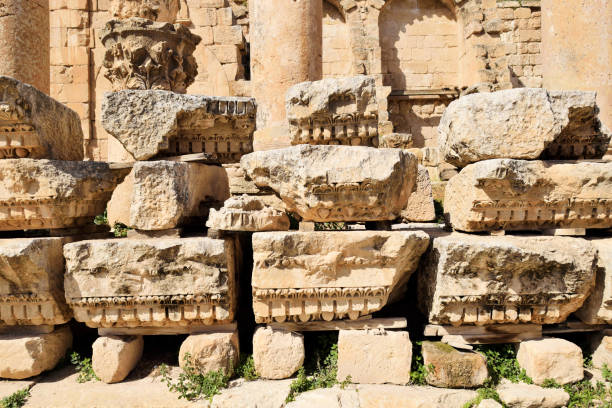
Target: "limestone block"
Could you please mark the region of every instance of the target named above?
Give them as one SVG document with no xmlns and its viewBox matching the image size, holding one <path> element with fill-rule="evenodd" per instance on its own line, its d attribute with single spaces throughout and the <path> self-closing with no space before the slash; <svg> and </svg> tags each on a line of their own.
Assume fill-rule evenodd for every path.
<svg viewBox="0 0 612 408">
<path fill-rule="evenodd" d="M 486 358 L 482 354 L 475 352 L 460 351 L 445 343 L 424 341 L 422 344 L 423 363 L 425 367 L 433 366 L 433 370 L 428 371 L 426 379 L 428 384 L 438 387 L 447 388 L 471 388 L 480 386 L 487 380 L 488 376 L 487 363 Z"/>
<path fill-rule="evenodd" d="M 562 385 L 575 382 L 582 380 L 584 375 L 582 350 L 576 345 L 564 339 L 552 338 L 543 338 L 545 339 L 522 341 L 518 349 L 517 356 L 518 362 L 521 368 L 525 369 L 527 375 L 538 385 L 542 385 L 546 379 L 553 379 Z"/>
<path fill-rule="evenodd" d="M 256 103 L 254 99 L 241 97 L 214 97 L 195 95 L 185 95 L 164 91 L 125 91 L 106 93 L 102 102 L 102 124 L 105 130 L 120 141 L 123 146 L 138 160 L 146 160 L 156 156 L 171 156 L 203 152 L 211 155 L 223 163 L 238 162 L 242 155 L 253 151 L 253 134 L 255 126 Z"/>
<path fill-rule="evenodd" d="M 106 50 L 102 64 L 105 70 L 104 75 L 111 83 L 113 92 L 128 89 L 149 90 L 166 90 L 181 93 L 185 93 L 188 86 L 193 83 L 198 73 L 197 66 L 193 53 L 197 45 L 201 41 L 201 37 L 191 33 L 189 29 L 180 24 L 163 23 L 136 17 L 123 20 L 115 19 L 107 22 L 100 35 L 100 39 Z"/>
<path fill-rule="evenodd" d="M 132 170 L 121 185 L 114 192 L 108 206 L 108 219 L 112 226 L 116 221 L 141 230 L 162 230 L 190 224 L 204 224 L 210 206 L 220 204 L 229 197 L 229 187 L 226 172 L 222 167 L 194 163 L 163 161 L 150 161 L 148 162 L 135 162 Z"/>
<path fill-rule="evenodd" d="M 68 160 L 78 161 L 83 160 L 83 136 L 80 119 L 77 113 L 32 86 L 6 76 L 0 76 L 0 159 L 15 158 L 22 158 Z"/>
<path fill-rule="evenodd" d="M 593 347 L 594 350 L 592 355 L 593 367 L 600 369 L 602 369 L 605 364 L 608 368 L 612 368 L 612 336 L 600 335 L 595 337 Z"/>
<path fill-rule="evenodd" d="M 59 161 L 23 159 L 0 160 L 0 221 L 0 231 L 40 229 L 50 229 L 74 227 L 90 224 L 95 216 L 103 213 L 115 187 L 129 171 L 125 169 L 111 169 L 107 163 L 84 161 Z"/>
<path fill-rule="evenodd" d="M 64 327 L 47 334 L 33 335 L 29 336 L 9 335 L 0 335 L 0 377 L 10 379 L 23 379 L 35 376 L 45 371 L 53 369 L 72 345 L 72 333 L 68 327 Z"/>
<path fill-rule="evenodd" d="M 612 163 L 600 162 L 556 162 L 495 159 L 480 162 L 467 166 L 456 176 L 449 181 L 446 187 L 444 204 L 445 210 L 450 216 L 450 222 L 455 229 L 472 232 L 501 229 L 508 230 L 528 230 L 552 228 L 612 228 Z"/>
<path fill-rule="evenodd" d="M 450 104 L 444 112 L 438 129 L 440 146 L 444 155 L 444 160 L 459 167 L 483 160 L 501 158 L 524 159 L 565 159 L 600 158 L 605 154 L 611 136 L 602 131 L 597 115 L 596 92 L 567 91 L 548 91 L 538 88 L 518 88 L 490 93 L 480 93 L 464 96 Z"/>
<path fill-rule="evenodd" d="M 407 331 L 388 331 L 381 330 L 340 330 L 338 341 L 338 365 L 337 378 L 340 383 L 350 377 L 350 382 L 362 384 L 377 384 L 390 383 L 404 385 L 410 383 L 410 377 L 412 353 L 412 344 Z"/>
<path fill-rule="evenodd" d="M 268 206 L 263 200 L 256 196 L 241 195 L 243 196 L 232 197 L 225 202 L 223 207 L 219 210 L 211 209 L 210 213 L 206 226 L 213 229 L 231 231 L 284 231 L 289 230 L 290 224 L 290 220 L 286 213 Z"/>
<path fill-rule="evenodd" d="M 401 295 L 405 286 L 418 264 L 420 257 L 427 248 L 430 236 L 421 231 L 342 231 L 292 232 L 263 232 L 253 234 L 253 253 L 254 265 L 252 279 L 254 313 L 257 322 L 284 321 L 288 319 L 296 321 L 343 319 L 347 317 L 353 319 L 380 310 L 390 299 L 391 294 L 395 297 Z"/>
<path fill-rule="evenodd" d="M 456 325 L 514 323 L 552 324 L 565 321 L 569 315 L 580 307 L 592 290 L 595 280 L 596 251 L 587 240 L 568 237 L 516 236 L 483 236 L 454 233 L 448 236 L 435 238 L 426 258 L 418 280 L 421 309 L 428 315 L 430 323 Z"/>
<path fill-rule="evenodd" d="M 235 249 L 233 239 L 219 240 L 201 237 L 188 238 L 178 238 L 102 240 L 81 241 L 64 245 L 64 255 L 66 259 L 65 289 L 67 302 L 73 308 L 76 320 L 86 323 L 89 327 L 160 327 L 209 325 L 215 323 L 230 323 L 234 317 L 236 299 L 235 292 Z"/>
<path fill-rule="evenodd" d="M 426 222 L 434 220 L 436 218 L 431 181 L 429 173 L 425 167 L 419 165 L 416 180 L 415 190 L 409 197 L 407 205 L 401 213 L 402 220 L 406 222 Z"/>
<path fill-rule="evenodd" d="M 595 239 L 589 240 L 598 252 L 598 261 L 596 277 L 596 282 L 592 293 L 586 300 L 581 308 L 575 313 L 582 321 L 588 324 L 612 324 L 612 239 L 608 238 L 606 239 Z"/>
<path fill-rule="evenodd" d="M 482 400 L 477 407 L 478 408 L 503 408 L 503 406 L 499 403 L 493 399 L 484 399 L 486 400 Z"/>
<path fill-rule="evenodd" d="M 363 385 L 358 388 L 360 403 L 361 408 L 386 408 L 390 407 L 421 408 L 441 408 L 462 407 L 467 403 L 473 400 L 477 395 L 476 391 L 464 390 L 440 389 L 440 388 L 417 386 L 377 385 Z"/>
<path fill-rule="evenodd" d="M 406 205 L 409 196 L 414 189 L 417 173 L 417 161 L 415 156 L 399 149 L 378 149 L 367 147 L 301 145 L 283 149 L 255 152 L 242 157 L 241 166 L 256 185 L 270 187 L 281 197 L 288 211 L 296 213 L 305 221 L 325 222 L 336 221 L 367 221 L 390 220 L 397 218 Z"/>
<path fill-rule="evenodd" d="M 253 338 L 253 357 L 256 371 L 259 376 L 265 379 L 283 379 L 291 377 L 303 364 L 305 355 L 303 336 L 298 333 L 267 327 L 260 327 L 256 329 Z"/>
<path fill-rule="evenodd" d="M 222 390 L 220 394 L 214 396 L 212 403 L 211 408 L 277 408 L 285 406 L 285 402 L 290 390 L 290 386 L 293 381 L 291 378 L 286 380 L 265 380 L 247 381 L 237 386 Z"/>
<path fill-rule="evenodd" d="M 62 238 L 23 238 L 21 239 L 0 239 L 0 326 L 25 325 L 52 325 L 65 323 L 73 316 L 65 301 L 63 285 L 64 265 Z"/>
<path fill-rule="evenodd" d="M 101 336 L 93 343 L 92 366 L 97 377 L 103 382 L 108 384 L 120 382 L 127 377 L 140 360 L 142 356 L 144 345 L 143 336 Z"/>
<path fill-rule="evenodd" d="M 122 19 L 126 19 L 132 17 L 139 17 L 156 21 L 160 21 L 174 23 L 178 14 L 180 7 L 180 0 L 110 0 L 110 11 L 113 16 Z"/>
<path fill-rule="evenodd" d="M 179 353 L 179 363 L 182 368 L 186 367 L 187 360 L 186 358 L 189 353 L 189 364 L 199 372 L 203 374 L 213 371 L 217 371 L 221 370 L 225 373 L 231 375 L 235 367 L 238 363 L 240 354 L 239 350 L 238 331 L 236 330 L 232 332 L 227 332 L 207 333 L 190 335 L 181 345 Z"/>
<path fill-rule="evenodd" d="M 531 408 L 535 407 L 542 408 L 558 408 L 566 406 L 569 401 L 569 394 L 562 389 L 550 388 L 543 388 L 536 385 L 520 383 L 516 384 L 509 382 L 504 382 L 497 387 L 497 391 L 500 398 L 508 408 Z"/>
<path fill-rule="evenodd" d="M 310 408 L 314 407 L 337 408 L 360 408 L 359 396 L 356 390 L 341 389 L 337 387 L 332 388 L 324 388 L 312 390 L 298 395 L 295 400 L 286 405 L 286 408 Z"/>
<path fill-rule="evenodd" d="M 353 76 L 355 77 L 329 78 L 312 82 L 305 82 L 295 85 L 288 90 L 286 96 L 286 108 L 290 131 L 292 144 L 331 144 L 371 146 L 378 146 L 378 107 L 374 77 L 368 76 Z"/>
</svg>

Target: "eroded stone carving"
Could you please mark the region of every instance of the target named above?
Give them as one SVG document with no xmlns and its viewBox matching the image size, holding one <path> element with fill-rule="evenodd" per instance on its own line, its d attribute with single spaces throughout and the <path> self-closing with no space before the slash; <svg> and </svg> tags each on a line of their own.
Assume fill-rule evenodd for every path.
<svg viewBox="0 0 612 408">
<path fill-rule="evenodd" d="M 483 236 L 454 233 L 448 236 L 435 238 L 431 249 L 424 260 L 424 266 L 418 280 L 420 304 L 430 323 L 460 325 L 481 325 L 503 323 L 524 323 L 551 324 L 565 321 L 569 314 L 577 310 L 589 295 L 595 282 L 596 251 L 587 240 L 565 237 L 517 236 Z"/>
<path fill-rule="evenodd" d="M 581 309 L 576 312 L 576 315 L 584 322 L 588 324 L 612 324 L 612 239 L 594 239 L 589 242 L 598 250 L 598 261 L 596 283 L 593 292 L 586 301 Z"/>
<path fill-rule="evenodd" d="M 296 213 L 306 221 L 326 222 L 331 221 L 362 221 L 391 220 L 397 218 L 406 205 L 409 196 L 414 189 L 417 171 L 417 161 L 415 156 L 399 149 L 380 149 L 365 147 L 301 145 L 283 149 L 255 152 L 241 158 L 241 166 L 257 186 L 269 186 L 279 194 L 288 211 Z"/>
<path fill-rule="evenodd" d="M 389 301 L 389 297 L 400 294 L 417 265 L 421 255 L 428 246 L 429 236 L 421 231 L 402 232 L 369 231 L 327 232 L 263 232 L 253 234 L 254 265 L 252 283 L 255 318 L 258 323 L 291 320 L 299 321 L 340 319 L 344 318 L 355 319 L 379 310 Z"/>
<path fill-rule="evenodd" d="M 202 38 L 190 32 L 186 27 L 179 24 L 161 23 L 141 18 L 134 17 L 126 20 L 109 20 L 101 34 L 101 41 L 107 50 L 104 57 L 103 65 L 106 70 L 104 76 L 111 82 L 113 91 L 128 89 L 153 90 L 167 90 L 181 93 L 185 93 L 188 86 L 192 84 L 197 74 L 197 64 L 192 54 Z"/>
<path fill-rule="evenodd" d="M 426 222 L 434 220 L 436 218 L 431 181 L 429 173 L 425 167 L 419 165 L 416 180 L 415 190 L 409 197 L 407 205 L 401 213 L 401 217 L 403 221 L 412 222 Z"/>
<path fill-rule="evenodd" d="M 379 147 L 384 148 L 399 148 L 408 149 L 412 148 L 413 142 L 412 134 L 406 133 L 391 133 L 379 137 Z"/>
<path fill-rule="evenodd" d="M 554 228 L 612 228 L 612 163 L 600 162 L 561 162 L 529 161 L 506 159 L 493 159 L 469 165 L 449 181 L 446 189 L 444 205 L 445 209 L 450 215 L 450 221 L 454 228 L 463 231 L 486 231 L 499 229 L 510 230 Z"/>
<path fill-rule="evenodd" d="M 132 17 L 138 17 L 156 21 L 160 21 L 174 23 L 178 14 L 180 7 L 180 0 L 111 0 L 110 6 L 110 10 L 113 16 L 122 19 L 126 19 Z"/>
<path fill-rule="evenodd" d="M 31 86 L 10 77 L 0 76 L 0 159 L 17 158 L 41 158 L 61 160 L 83 160 L 83 136 L 79 116 L 72 110 Z"/>
<path fill-rule="evenodd" d="M 204 152 L 212 155 L 223 163 L 238 162 L 243 154 L 252 152 L 256 109 L 255 100 L 251 98 L 231 97 L 214 97 L 178 94 L 164 91 L 125 91 L 105 94 L 102 106 L 102 123 L 106 131 L 118 139 L 136 160 L 146 160 L 156 156 L 161 157 Z"/>
<path fill-rule="evenodd" d="M 286 104 L 287 116 L 290 126 L 292 144 L 324 144 L 374 146 L 378 146 L 378 108 L 374 78 L 367 76 L 356 76 L 341 78 L 329 78 L 318 81 L 301 83 L 294 86 L 289 89 L 286 96 Z"/>
<path fill-rule="evenodd" d="M 228 323 L 233 320 L 235 309 L 235 276 L 234 241 L 203 238 L 193 238 L 132 240 L 128 239 L 82 241 L 64 245 L 64 254 L 66 261 L 65 290 L 67 303 L 73 308 L 76 320 L 86 323 L 89 327 L 147 327 L 208 325 L 216 323 Z"/>
<path fill-rule="evenodd" d="M 269 206 L 261 198 L 254 196 L 244 195 L 231 198 L 224 202 L 224 206 L 219 210 L 211 209 L 206 226 L 213 229 L 231 231 L 284 231 L 289 229 L 290 225 L 289 217 L 283 212 Z"/>
</svg>

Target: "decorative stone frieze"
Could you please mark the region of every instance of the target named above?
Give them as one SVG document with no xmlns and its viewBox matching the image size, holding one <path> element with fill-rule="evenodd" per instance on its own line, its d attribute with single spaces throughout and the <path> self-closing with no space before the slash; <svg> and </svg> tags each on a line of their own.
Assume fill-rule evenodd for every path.
<svg viewBox="0 0 612 408">
<path fill-rule="evenodd" d="M 413 139 L 412 134 L 406 133 L 391 133 L 379 137 L 379 147 L 384 148 L 399 148 L 408 149 L 412 148 L 413 144 Z"/>
<path fill-rule="evenodd" d="M 236 231 L 284 231 L 289 229 L 290 225 L 290 220 L 286 213 L 278 210 L 267 205 L 261 198 L 254 196 L 243 195 L 228 199 L 220 210 L 211 209 L 206 226 L 217 230 Z"/>
<path fill-rule="evenodd" d="M 605 239 L 593 239 L 589 242 L 598 250 L 598 259 L 596 283 L 593 292 L 586 301 L 581 309 L 576 312 L 576 316 L 584 322 L 588 324 L 612 324 L 612 238 Z"/>
<path fill-rule="evenodd" d="M 156 21 L 160 21 L 174 23 L 180 8 L 180 0 L 111 0 L 110 5 L 110 10 L 113 16 L 122 19 L 126 19 L 132 17 L 138 17 Z"/>
</svg>

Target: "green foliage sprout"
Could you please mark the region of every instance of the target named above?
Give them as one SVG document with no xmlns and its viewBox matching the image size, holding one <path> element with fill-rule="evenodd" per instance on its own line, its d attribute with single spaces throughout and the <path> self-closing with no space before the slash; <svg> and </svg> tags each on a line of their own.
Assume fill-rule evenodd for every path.
<svg viewBox="0 0 612 408">
<path fill-rule="evenodd" d="M 118 238 L 127 237 L 127 233 L 130 228 L 123 223 L 115 222 L 115 223 L 112 229 L 114 236 Z M 105 210 L 103 214 L 97 215 L 94 219 L 94 225 L 109 225 L 107 210 Z"/>
<path fill-rule="evenodd" d="M 29 387 L 21 390 L 17 391 L 10 395 L 0 400 L 0 408 L 20 408 L 24 406 L 30 396 L 30 392 Z"/>
<path fill-rule="evenodd" d="M 99 381 L 99 379 L 96 375 L 93 369 L 92 365 L 91 358 L 82 358 L 77 352 L 73 352 L 70 357 L 70 363 L 76 366 L 76 370 L 79 374 L 77 378 L 77 383 L 83 383 L 88 382 L 94 380 Z"/>
<path fill-rule="evenodd" d="M 247 381 L 253 381 L 259 378 L 259 376 L 256 371 L 253 357 L 252 353 L 251 355 L 241 354 L 241 361 L 239 365 L 236 370 L 236 375 L 241 378 L 243 378 Z"/>
<path fill-rule="evenodd" d="M 215 371 L 211 371 L 205 374 L 200 373 L 192 364 L 190 353 L 185 353 L 184 357 L 185 365 L 176 382 L 174 382 L 170 376 L 166 365 L 162 365 L 160 369 L 162 380 L 171 391 L 179 394 L 179 399 L 183 398 L 189 401 L 192 401 L 204 396 L 211 402 L 214 395 L 219 394 L 222 389 L 227 388 L 231 374 L 226 374 L 222 369 Z"/>
</svg>

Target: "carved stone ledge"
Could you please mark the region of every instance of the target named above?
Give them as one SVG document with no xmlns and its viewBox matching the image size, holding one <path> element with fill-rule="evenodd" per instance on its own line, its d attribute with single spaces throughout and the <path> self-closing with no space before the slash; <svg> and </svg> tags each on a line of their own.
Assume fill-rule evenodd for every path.
<svg viewBox="0 0 612 408">
<path fill-rule="evenodd" d="M 242 195 L 228 199 L 220 210 L 211 209 L 206 226 L 215 230 L 236 231 L 284 231 L 289 229 L 290 225 L 290 220 L 286 213 L 277 209 L 270 207 L 261 199 L 255 196 Z"/>
</svg>

